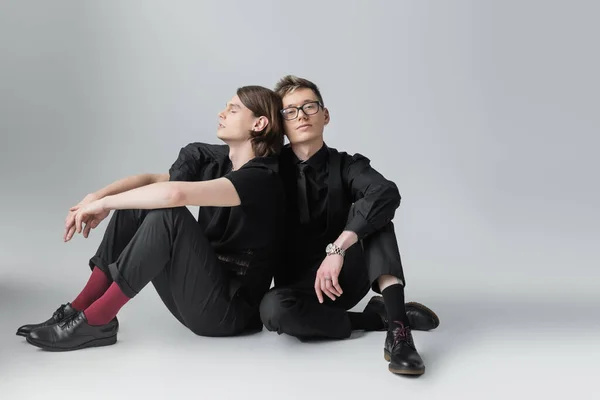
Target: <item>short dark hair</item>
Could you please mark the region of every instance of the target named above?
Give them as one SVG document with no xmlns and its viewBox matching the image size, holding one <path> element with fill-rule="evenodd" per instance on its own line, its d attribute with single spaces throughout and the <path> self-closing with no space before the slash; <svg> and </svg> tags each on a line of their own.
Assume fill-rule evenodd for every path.
<svg viewBox="0 0 600 400">
<path fill-rule="evenodd" d="M 323 107 L 324 106 L 324 102 L 321 94 L 319 89 L 316 84 L 306 79 L 302 78 L 292 75 L 287 75 L 280 79 L 276 85 L 274 91 L 283 99 L 284 96 L 298 89 L 304 88 L 312 90 Z"/>
<path fill-rule="evenodd" d="M 252 85 L 238 88 L 237 95 L 245 106 L 257 117 L 265 116 L 269 122 L 263 131 L 255 131 L 251 132 L 251 140 L 253 149 L 257 157 L 264 157 L 279 153 L 283 147 L 284 139 L 282 117 L 279 111 L 283 108 L 281 97 L 271 90 L 262 86 Z"/>
</svg>

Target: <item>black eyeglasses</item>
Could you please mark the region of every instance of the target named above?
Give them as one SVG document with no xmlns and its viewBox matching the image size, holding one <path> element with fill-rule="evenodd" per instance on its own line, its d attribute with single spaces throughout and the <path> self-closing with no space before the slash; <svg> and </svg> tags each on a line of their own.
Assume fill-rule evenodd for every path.
<svg viewBox="0 0 600 400">
<path fill-rule="evenodd" d="M 280 111 L 283 116 L 284 120 L 292 120 L 298 117 L 299 110 L 301 110 L 307 115 L 313 115 L 317 113 L 322 105 L 319 101 L 314 101 L 306 103 L 301 106 L 297 107 L 289 107 L 285 108 Z"/>
</svg>

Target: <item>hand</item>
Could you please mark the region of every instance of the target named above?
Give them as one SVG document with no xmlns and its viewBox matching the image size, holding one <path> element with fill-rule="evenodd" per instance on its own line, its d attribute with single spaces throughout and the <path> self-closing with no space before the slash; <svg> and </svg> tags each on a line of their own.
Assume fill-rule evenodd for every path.
<svg viewBox="0 0 600 400">
<path fill-rule="evenodd" d="M 323 303 L 323 294 L 327 295 L 331 300 L 335 301 L 337 297 L 341 296 L 343 292 L 338 282 L 338 278 L 342 268 L 344 259 L 341 255 L 334 254 L 335 255 L 326 256 L 317 272 L 314 286 L 316 294 L 320 303 Z"/>
<path fill-rule="evenodd" d="M 64 242 L 70 241 L 74 234 L 76 229 L 75 225 L 75 221 L 76 211 L 70 211 L 75 207 L 80 207 L 87 204 L 99 199 L 96 195 L 92 193 L 93 194 L 89 194 L 75 206 L 71 208 L 66 218 L 65 223 L 65 229 L 63 238 Z M 89 228 L 86 233 L 89 234 Z M 102 221 L 100 220 L 98 223 Z"/>
<path fill-rule="evenodd" d="M 83 233 L 84 238 L 87 238 L 91 229 L 97 227 L 100 222 L 107 217 L 111 210 L 105 206 L 105 202 L 103 199 L 99 199 L 82 206 L 74 206 L 69 210 L 76 213 L 75 218 L 75 229 L 77 233 Z M 82 225 L 85 224 L 85 227 Z"/>
</svg>

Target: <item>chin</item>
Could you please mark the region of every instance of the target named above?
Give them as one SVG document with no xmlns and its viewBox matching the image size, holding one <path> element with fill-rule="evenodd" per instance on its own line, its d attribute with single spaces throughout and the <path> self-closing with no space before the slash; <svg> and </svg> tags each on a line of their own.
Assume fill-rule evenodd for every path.
<svg viewBox="0 0 600 400">
<path fill-rule="evenodd" d="M 288 140 L 291 144 L 294 144 L 309 143 L 318 139 L 319 135 L 310 133 L 312 134 L 299 134 L 301 135 L 296 134 L 292 136 L 287 136 Z"/>
</svg>

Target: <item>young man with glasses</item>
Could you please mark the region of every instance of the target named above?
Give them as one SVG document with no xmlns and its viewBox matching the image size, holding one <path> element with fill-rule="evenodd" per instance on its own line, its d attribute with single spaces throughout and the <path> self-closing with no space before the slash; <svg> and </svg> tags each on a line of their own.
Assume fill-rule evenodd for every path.
<svg viewBox="0 0 600 400">
<path fill-rule="evenodd" d="M 286 223 L 288 234 L 284 250 L 285 260 L 275 277 L 275 287 L 266 294 L 260 305 L 261 318 L 267 329 L 301 338 L 322 338 L 341 339 L 349 337 L 353 330 L 388 330 L 384 348 L 384 355 L 393 373 L 419 375 L 424 373 L 424 364 L 414 345 L 411 329 L 428 330 L 436 328 L 440 323 L 435 313 L 419 303 L 404 303 L 404 275 L 392 220 L 401 199 L 396 185 L 371 167 L 369 159 L 359 154 L 351 155 L 329 147 L 324 143 L 323 132 L 331 117 L 317 86 L 308 80 L 288 75 L 279 81 L 275 90 L 283 99 L 284 130 L 290 142 L 280 154 L 280 171 L 286 191 L 288 213 Z M 371 289 L 383 295 L 372 297 L 362 313 L 349 312 Z"/>
</svg>

